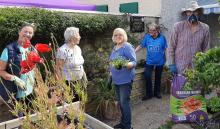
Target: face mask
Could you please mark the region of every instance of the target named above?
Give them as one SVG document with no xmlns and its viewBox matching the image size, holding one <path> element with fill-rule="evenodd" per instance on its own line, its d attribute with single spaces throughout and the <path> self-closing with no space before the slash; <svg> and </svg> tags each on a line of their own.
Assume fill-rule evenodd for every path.
<svg viewBox="0 0 220 129">
<path fill-rule="evenodd" d="M 198 21 L 198 17 L 194 14 L 192 14 L 192 15 L 188 17 L 188 21 L 193 24 L 193 23 L 197 23 Z"/>
</svg>

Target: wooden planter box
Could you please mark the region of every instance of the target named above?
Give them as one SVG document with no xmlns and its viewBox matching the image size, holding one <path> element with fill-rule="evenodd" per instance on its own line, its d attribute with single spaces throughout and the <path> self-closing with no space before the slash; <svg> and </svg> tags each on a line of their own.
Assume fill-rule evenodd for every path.
<svg viewBox="0 0 220 129">
<path fill-rule="evenodd" d="M 89 125 L 92 129 L 113 129 L 113 128 L 102 122 L 89 115 L 85 113 L 85 123 Z M 22 119 L 23 121 L 24 117 L 19 118 L 15 119 L 0 123 L 0 129 L 17 129 L 22 123 Z M 58 114 L 60 113 L 65 109 L 63 108 L 70 106 L 68 105 L 64 105 L 66 106 L 58 107 Z M 75 102 L 71 104 L 77 109 L 79 109 L 80 102 L 79 104 L 79 102 Z M 37 114 L 32 114 L 31 117 L 32 121 L 37 120 Z"/>
</svg>

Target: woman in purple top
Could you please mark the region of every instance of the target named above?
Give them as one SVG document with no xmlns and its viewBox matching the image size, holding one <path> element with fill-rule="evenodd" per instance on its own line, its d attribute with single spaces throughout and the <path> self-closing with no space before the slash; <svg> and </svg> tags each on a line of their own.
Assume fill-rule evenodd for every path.
<svg viewBox="0 0 220 129">
<path fill-rule="evenodd" d="M 114 126 L 114 128 L 129 129 L 131 129 L 131 115 L 130 98 L 132 86 L 132 83 L 135 75 L 136 57 L 135 53 L 134 48 L 131 44 L 127 42 L 127 35 L 124 29 L 120 28 L 116 28 L 113 33 L 113 35 L 112 39 L 115 44 L 109 59 L 111 63 L 110 67 L 110 71 L 112 76 L 112 81 L 115 85 L 116 89 L 117 98 L 119 102 L 122 115 L 120 123 Z M 120 60 L 126 60 L 124 65 L 123 65 L 121 69 L 117 69 L 113 64 L 114 61 L 119 59 Z"/>
</svg>

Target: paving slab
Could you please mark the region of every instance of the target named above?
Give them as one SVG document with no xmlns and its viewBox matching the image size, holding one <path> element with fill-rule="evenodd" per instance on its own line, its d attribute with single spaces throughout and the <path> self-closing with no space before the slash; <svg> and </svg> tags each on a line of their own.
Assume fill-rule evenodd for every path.
<svg viewBox="0 0 220 129">
<path fill-rule="evenodd" d="M 170 120 L 169 113 L 169 101 L 170 95 L 168 94 L 164 95 L 162 95 L 162 99 L 153 98 L 149 100 L 143 101 L 140 102 L 140 103 L 133 105 L 132 106 L 132 124 L 134 128 L 135 129 L 157 129 L 168 120 Z M 118 123 L 118 121 L 114 121 L 104 120 L 104 122 L 113 127 L 114 125 Z"/>
</svg>

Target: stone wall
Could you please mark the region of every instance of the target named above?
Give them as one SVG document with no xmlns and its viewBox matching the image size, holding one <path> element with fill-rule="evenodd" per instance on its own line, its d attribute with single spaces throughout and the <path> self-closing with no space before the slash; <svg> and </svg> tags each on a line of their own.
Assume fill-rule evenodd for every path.
<svg viewBox="0 0 220 129">
<path fill-rule="evenodd" d="M 144 76 L 144 68 L 140 68 L 142 69 L 136 69 L 136 73 L 135 78 L 133 84 L 131 98 L 132 104 L 135 104 L 140 103 L 142 98 L 145 94 L 145 81 L 146 83 Z M 170 92 L 171 83 L 170 79 L 171 81 L 171 76 L 167 70 L 165 68 L 162 75 L 161 86 L 161 93 L 164 94 L 169 94 Z M 154 73 L 153 71 L 152 78 L 152 82 L 154 86 Z"/>
<path fill-rule="evenodd" d="M 95 47 L 96 48 L 100 47 L 107 46 L 111 49 L 113 48 L 114 44 L 112 41 L 112 36 L 113 30 L 109 30 L 107 33 L 101 34 L 96 35 L 98 36 L 92 37 L 90 36 L 84 37 L 83 36 L 79 44 L 82 49 L 82 54 L 84 54 L 83 50 L 84 51 L 86 51 L 86 49 L 90 48 L 90 49 Z M 145 15 L 144 19 L 145 27 L 145 32 L 139 33 L 134 33 L 130 32 L 130 24 L 128 23 L 127 27 L 125 29 L 128 35 L 130 35 L 138 40 L 138 43 L 134 43 L 128 40 L 128 42 L 130 42 L 135 46 L 133 47 L 137 47 L 137 46 L 144 36 L 147 31 L 147 24 L 151 23 L 152 22 L 159 23 L 159 18 L 157 17 L 146 17 Z M 143 49 L 137 53 L 137 60 L 139 61 L 141 59 L 145 59 L 146 51 Z M 129 20 L 132 15 L 120 15 L 117 17 L 121 17 L 121 19 L 127 19 L 129 23 Z"/>
</svg>

